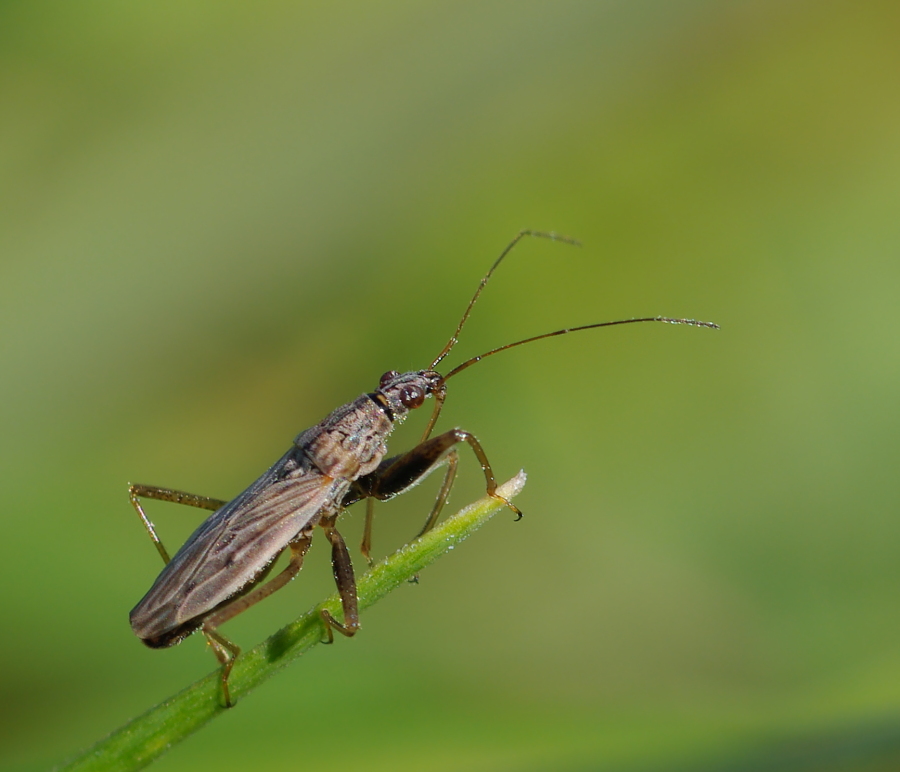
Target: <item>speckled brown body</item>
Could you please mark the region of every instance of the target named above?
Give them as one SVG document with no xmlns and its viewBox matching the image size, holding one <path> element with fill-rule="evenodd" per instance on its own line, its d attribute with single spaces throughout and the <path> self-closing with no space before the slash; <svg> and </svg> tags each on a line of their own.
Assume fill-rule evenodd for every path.
<svg viewBox="0 0 900 772">
<path fill-rule="evenodd" d="M 289 451 L 256 481 L 233 500 L 223 504 L 191 536 L 167 564 L 147 593 L 130 614 L 132 629 L 149 647 L 170 647 L 200 627 L 206 619 L 252 588 L 266 573 L 279 554 L 322 521 L 337 518 L 354 481 L 377 470 L 387 451 L 386 441 L 396 422 L 403 420 L 409 410 L 420 406 L 440 381 L 441 375 L 427 370 L 402 374 L 392 371 L 383 376 L 378 389 L 334 410 L 322 421 L 298 435 Z M 183 494 L 167 491 L 155 497 L 184 502 Z M 132 486 L 141 489 L 140 495 L 154 495 L 149 486 Z"/>
</svg>

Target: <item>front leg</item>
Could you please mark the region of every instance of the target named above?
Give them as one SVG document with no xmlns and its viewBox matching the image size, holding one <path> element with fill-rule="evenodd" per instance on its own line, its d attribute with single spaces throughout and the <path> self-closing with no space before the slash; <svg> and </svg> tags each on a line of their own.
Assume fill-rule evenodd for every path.
<svg viewBox="0 0 900 772">
<path fill-rule="evenodd" d="M 455 477 L 458 456 L 454 446 L 465 441 L 473 450 L 481 465 L 485 478 L 487 494 L 501 501 L 521 518 L 521 511 L 514 505 L 496 493 L 497 485 L 491 466 L 481 445 L 473 435 L 461 429 L 454 429 L 425 441 L 406 453 L 383 461 L 376 470 L 356 480 L 342 502 L 344 506 L 366 499 L 388 500 L 414 486 L 443 463 L 448 463 L 448 470 L 434 507 L 419 536 L 431 529 L 435 523 L 448 496 Z M 367 517 L 366 536 L 363 543 L 363 551 L 367 556 L 370 545 L 371 518 Z"/>
<path fill-rule="evenodd" d="M 458 464 L 458 454 L 455 448 L 449 451 L 444 457 L 433 464 L 420 476 L 414 481 L 413 485 L 417 484 L 429 474 L 440 466 L 446 463 L 448 467 L 437 497 L 426 522 L 415 538 L 418 538 L 433 528 L 448 498 L 456 476 Z M 375 510 L 374 503 L 376 499 L 371 495 L 367 499 L 367 506 L 363 539 L 359 549 L 371 567 L 374 561 L 371 556 L 372 533 Z M 402 457 L 398 456 L 387 460 L 382 466 L 386 468 Z M 409 488 L 405 488 L 391 494 L 396 495 Z"/>
</svg>

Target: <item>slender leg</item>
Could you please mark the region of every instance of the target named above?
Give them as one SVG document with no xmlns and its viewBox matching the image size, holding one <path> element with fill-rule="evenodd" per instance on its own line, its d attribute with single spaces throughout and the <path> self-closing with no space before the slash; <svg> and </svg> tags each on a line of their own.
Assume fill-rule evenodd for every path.
<svg viewBox="0 0 900 772">
<path fill-rule="evenodd" d="M 437 521 L 443 508 L 447 501 L 456 477 L 458 462 L 458 453 L 454 447 L 445 457 L 448 467 L 443 480 L 442 485 L 425 525 L 414 538 L 418 539 L 433 528 Z M 414 574 L 408 581 L 413 584 L 419 584 L 419 574 Z"/>
<path fill-rule="evenodd" d="M 324 621 L 329 644 L 333 642 L 333 629 L 348 637 L 353 636 L 359 629 L 358 599 L 355 578 L 351 559 L 344 540 L 334 526 L 336 516 L 332 516 L 327 521 L 320 523 L 325 531 L 326 536 L 332 545 L 332 561 L 333 573 L 341 600 L 344 619 L 343 624 L 339 622 L 326 610 L 322 609 L 321 614 Z"/>
<path fill-rule="evenodd" d="M 228 678 L 233 667 L 235 661 L 241 650 L 237 645 L 213 629 L 207 629 L 205 624 L 202 631 L 215 655 L 222 667 L 221 676 L 222 693 L 225 707 L 230 709 L 235 704 L 231 699 L 228 683 Z"/>
<path fill-rule="evenodd" d="M 374 518 L 373 498 L 385 502 L 416 485 L 445 462 L 448 466 L 442 485 L 432 510 L 417 538 L 433 528 L 446 502 L 455 479 L 458 465 L 458 454 L 454 446 L 462 441 L 469 444 L 479 461 L 485 477 L 487 494 L 502 502 L 516 514 L 516 520 L 521 519 L 522 513 L 517 507 L 496 493 L 497 485 L 491 466 L 481 445 L 473 435 L 461 429 L 454 429 L 422 442 L 406 453 L 384 460 L 376 470 L 356 480 L 342 502 L 344 508 L 367 498 L 367 511 L 361 551 L 371 566 L 372 525 Z"/>
<path fill-rule="evenodd" d="M 360 547 L 360 551 L 371 568 L 374 562 L 371 556 L 372 532 L 375 511 L 373 498 L 367 498 L 366 514 L 363 538 Z"/>
<path fill-rule="evenodd" d="M 354 486 L 343 501 L 344 507 L 369 496 L 379 500 L 388 500 L 414 486 L 444 461 L 444 456 L 460 442 L 466 442 L 473 450 L 483 470 L 488 495 L 501 501 L 517 515 L 517 519 L 521 518 L 521 511 L 514 505 L 496 493 L 497 483 L 486 454 L 475 436 L 461 429 L 453 429 L 442 434 L 425 441 L 406 453 L 382 462 L 375 471 L 355 481 Z M 451 467 L 448 471 L 449 483 L 446 478 L 442 491 L 446 488 L 448 493 L 455 474 L 455 461 L 448 457 L 447 461 Z M 433 525 L 430 516 L 425 531 Z"/>
<path fill-rule="evenodd" d="M 448 466 L 440 489 L 434 504 L 425 524 L 414 538 L 418 538 L 433 528 L 448 498 L 456 477 L 458 462 L 458 453 L 453 448 L 444 458 L 440 459 L 416 480 L 416 484 L 438 467 L 444 464 Z M 372 527 L 374 519 L 374 510 L 375 494 L 365 494 L 367 505 L 364 534 L 360 550 L 366 559 L 370 567 L 373 563 L 370 553 L 372 542 Z M 388 465 L 392 464 L 401 457 L 396 457 L 389 460 Z"/>
<path fill-rule="evenodd" d="M 445 504 L 448 498 L 456 477 L 458 464 L 458 454 L 455 448 L 447 454 L 446 459 L 448 467 L 443 480 L 441 488 L 436 499 L 431 512 L 424 526 L 416 536 L 417 539 L 432 529 L 436 523 Z"/>
<path fill-rule="evenodd" d="M 240 648 L 218 632 L 216 628 L 270 595 L 290 582 L 298 573 L 302 567 L 303 561 L 312 539 L 312 531 L 304 531 L 289 544 L 291 555 L 289 563 L 274 579 L 254 589 L 249 593 L 224 606 L 206 619 L 201 629 L 222 666 L 221 676 L 223 695 L 226 707 L 233 707 L 228 686 L 228 678 L 237 657 L 240 653 Z"/>
<path fill-rule="evenodd" d="M 170 557 L 158 536 L 154 526 L 145 513 L 139 501 L 140 497 L 171 502 L 213 511 L 219 509 L 227 502 L 209 497 L 192 494 L 161 487 L 136 484 L 129 484 L 129 498 L 164 562 L 168 564 Z"/>
<path fill-rule="evenodd" d="M 249 593 L 234 600 L 216 611 L 205 621 L 203 629 L 216 628 L 223 624 L 288 584 L 301 570 L 305 555 L 309 548 L 312 538 L 312 532 L 308 531 L 295 538 L 289 545 L 291 555 L 288 565 L 274 578 L 268 582 L 255 588 Z"/>
</svg>

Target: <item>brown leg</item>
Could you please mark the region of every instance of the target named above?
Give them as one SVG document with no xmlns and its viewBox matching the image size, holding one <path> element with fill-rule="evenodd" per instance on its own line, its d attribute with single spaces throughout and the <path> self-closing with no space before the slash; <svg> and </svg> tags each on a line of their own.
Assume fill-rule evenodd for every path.
<svg viewBox="0 0 900 772">
<path fill-rule="evenodd" d="M 414 486 L 444 461 L 444 456 L 453 450 L 457 443 L 466 442 L 473 450 L 483 470 L 488 495 L 502 502 L 520 518 L 522 513 L 517 507 L 496 493 L 497 483 L 486 454 L 475 436 L 461 429 L 454 429 L 423 442 L 408 452 L 382 462 L 375 471 L 357 480 L 344 500 L 342 505 L 347 506 L 364 498 L 371 497 L 380 500 L 388 500 Z M 451 468 L 448 472 L 451 486 L 455 471 L 455 461 L 448 458 Z M 450 492 L 446 477 L 444 485 Z"/>
<path fill-rule="evenodd" d="M 160 487 L 137 484 L 129 484 L 129 498 L 164 562 L 168 564 L 170 557 L 158 536 L 154 526 L 145 513 L 138 498 L 147 498 L 191 506 L 212 511 L 218 510 L 227 502 L 220 500 Z"/>
<path fill-rule="evenodd" d="M 458 454 L 454 447 L 447 455 L 446 460 L 448 467 L 443 480 L 441 488 L 436 499 L 431 512 L 424 526 L 416 536 L 417 539 L 432 529 L 436 523 L 445 504 L 448 498 L 456 477 L 458 464 Z"/>
<path fill-rule="evenodd" d="M 499 500 L 514 512 L 518 521 L 522 516 L 521 511 L 514 505 L 496 493 L 497 485 L 492 469 L 484 451 L 477 439 L 470 433 L 460 429 L 454 429 L 424 441 L 406 453 L 384 460 L 376 470 L 356 480 L 342 502 L 342 507 L 347 507 L 364 499 L 368 500 L 363 540 L 360 549 L 371 566 L 372 527 L 374 518 L 373 498 L 385 502 L 416 485 L 443 463 L 449 464 L 443 483 L 428 519 L 416 539 L 433 528 L 446 502 L 456 477 L 458 462 L 458 454 L 454 446 L 462 441 L 470 445 L 480 463 L 485 477 L 487 494 Z"/>
<path fill-rule="evenodd" d="M 458 454 L 454 448 L 445 457 L 434 464 L 427 470 L 426 475 L 445 462 L 448 466 L 443 482 L 431 511 L 424 526 L 414 538 L 418 538 L 433 528 L 448 498 L 456 476 L 458 464 Z M 371 557 L 372 531 L 375 507 L 374 508 L 375 497 L 370 495 L 367 499 L 367 507 L 363 539 L 359 549 L 371 567 L 374 561 Z"/>
<path fill-rule="evenodd" d="M 344 624 L 339 622 L 325 609 L 321 609 L 321 615 L 324 621 L 329 644 L 333 642 L 333 629 L 348 637 L 352 636 L 359 630 L 358 598 L 354 572 L 351 559 L 344 540 L 334 526 L 336 515 L 319 524 L 325 529 L 326 536 L 332 545 L 332 564 L 334 577 L 341 600 L 344 619 Z"/>
<path fill-rule="evenodd" d="M 240 653 L 240 648 L 218 632 L 216 628 L 283 587 L 295 577 L 301 569 L 305 555 L 311 543 L 312 532 L 304 532 L 289 544 L 291 555 L 289 563 L 275 578 L 221 608 L 205 620 L 201 629 L 222 666 L 221 676 L 223 695 L 226 707 L 233 707 L 228 686 L 228 679 L 236 658 Z"/>
<path fill-rule="evenodd" d="M 370 567 L 372 566 L 374 561 L 371 557 L 372 529 L 374 520 L 375 509 L 374 506 L 374 498 L 367 498 L 367 505 L 363 539 L 360 546 L 360 550 Z"/>
<path fill-rule="evenodd" d="M 224 705 L 227 709 L 233 707 L 235 703 L 231 700 L 230 691 L 228 685 L 228 678 L 238 655 L 242 652 L 239 647 L 227 638 L 213 629 L 206 629 L 205 625 L 201 629 L 216 657 L 222 666 L 221 675 L 221 682 Z"/>
<path fill-rule="evenodd" d="M 463 430 L 455 429 L 445 434 L 454 436 L 455 442 L 465 441 L 469 444 L 476 456 L 482 468 L 486 483 L 486 493 L 491 497 L 500 501 L 516 514 L 516 520 L 521 519 L 522 513 L 515 505 L 503 497 L 496 493 L 498 487 L 491 466 L 483 449 L 475 436 Z"/>
</svg>

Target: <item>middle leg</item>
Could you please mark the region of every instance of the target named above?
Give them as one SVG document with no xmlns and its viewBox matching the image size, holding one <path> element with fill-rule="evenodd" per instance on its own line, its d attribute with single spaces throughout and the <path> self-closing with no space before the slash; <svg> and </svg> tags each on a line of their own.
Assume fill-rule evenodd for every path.
<svg viewBox="0 0 900 772">
<path fill-rule="evenodd" d="M 348 637 L 353 637 L 359 628 L 358 596 L 351 556 L 342 537 L 335 527 L 337 513 L 320 523 L 332 547 L 332 563 L 333 573 L 342 605 L 344 622 L 340 623 L 324 608 L 320 612 L 325 624 L 328 644 L 333 642 L 333 629 Z"/>
</svg>

